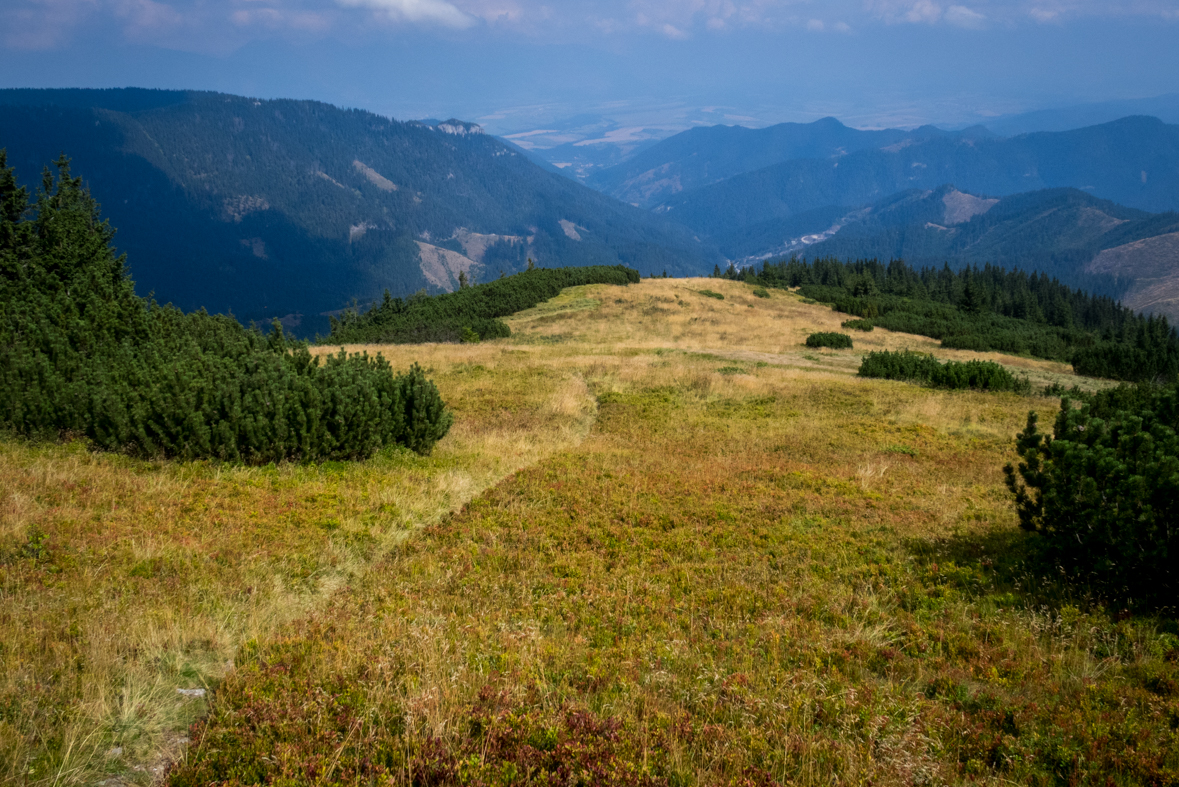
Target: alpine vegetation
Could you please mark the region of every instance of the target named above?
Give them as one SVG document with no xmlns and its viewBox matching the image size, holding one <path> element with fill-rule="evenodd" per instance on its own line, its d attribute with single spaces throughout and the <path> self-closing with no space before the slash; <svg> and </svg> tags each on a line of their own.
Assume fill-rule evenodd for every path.
<svg viewBox="0 0 1179 787">
<path fill-rule="evenodd" d="M 331 322 L 332 328 L 329 338 L 332 343 L 380 343 L 467 342 L 510 336 L 510 330 L 501 318 L 532 307 L 557 295 L 563 288 L 591 284 L 625 285 L 640 282 L 638 271 L 619 265 L 548 269 L 531 267 L 526 271 L 483 284 L 464 287 L 454 292 L 431 297 L 422 293 L 406 299 L 392 297 L 386 292 L 383 302 L 361 315 L 352 309 Z"/>
<path fill-rule="evenodd" d="M 1031 388 L 1028 379 L 1017 377 L 1001 365 L 990 361 L 949 361 L 942 363 L 932 356 L 906 350 L 897 352 L 887 351 L 871 352 L 864 358 L 858 373 L 860 377 L 916 381 L 936 388 L 985 390 L 990 391 L 1009 391 L 1022 394 L 1030 394 Z"/>
<path fill-rule="evenodd" d="M 836 332 L 820 332 L 810 334 L 805 341 L 807 347 L 815 348 L 826 347 L 838 349 L 850 349 L 853 345 L 852 339 L 849 335 Z"/>
<path fill-rule="evenodd" d="M 404 446 L 425 454 L 446 434 L 453 419 L 435 387 L 416 366 L 397 376 L 383 359 L 340 353 L 321 364 L 303 345 L 287 340 L 277 322 L 270 336 L 242 327 L 233 317 L 180 311 L 136 296 L 123 260 L 111 248 L 114 231 L 99 215 L 98 206 L 79 178 L 71 177 L 67 158 L 58 159 L 56 180 L 48 169 L 32 203 L 0 150 L 0 426 L 29 437 L 85 436 L 98 448 L 147 457 L 212 458 L 256 464 L 285 460 L 360 459 L 388 446 Z"/>
<path fill-rule="evenodd" d="M 1029 412 L 1025 430 L 1018 435 L 1019 467 L 1009 464 L 1004 468 L 1008 487 L 1014 495 L 1022 529 L 1040 534 L 1055 564 L 1081 573 L 1107 592 L 1136 601 L 1174 607 L 1179 600 L 1179 575 L 1176 571 L 1179 542 L 1179 393 L 1175 387 L 1121 387 L 1097 394 L 1079 408 L 1065 396 L 1051 434 L 1040 432 L 1036 412 Z"/>
</svg>

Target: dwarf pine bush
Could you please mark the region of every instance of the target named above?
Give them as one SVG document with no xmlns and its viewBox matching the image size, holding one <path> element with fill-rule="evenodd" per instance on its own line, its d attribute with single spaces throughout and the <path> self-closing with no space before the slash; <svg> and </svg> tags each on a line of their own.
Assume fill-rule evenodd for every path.
<svg viewBox="0 0 1179 787">
<path fill-rule="evenodd" d="M 1083 574 L 1111 593 L 1126 598 L 1174 607 L 1179 603 L 1179 433 L 1179 391 L 1173 386 L 1165 388 L 1116 389 L 1098 394 L 1078 408 L 1065 396 L 1051 435 L 1040 432 L 1035 412 L 1029 412 L 1025 430 L 1018 435 L 1017 450 L 1022 461 L 1005 466 L 1006 483 L 1014 496 L 1022 528 L 1040 534 L 1053 561 L 1071 572 Z"/>
<path fill-rule="evenodd" d="M 351 310 L 331 320 L 330 343 L 382 343 L 471 342 L 510 336 L 510 330 L 501 318 L 535 306 L 559 294 L 563 288 L 589 284 L 625 285 L 640 282 L 638 271 L 620 266 L 593 266 L 551 269 L 532 267 L 523 272 L 483 284 L 466 287 L 454 292 L 431 297 L 422 293 L 406 299 L 392 297 L 387 292 L 381 303 L 363 314 Z"/>
<path fill-rule="evenodd" d="M 809 335 L 806 340 L 805 345 L 812 348 L 827 347 L 839 349 L 851 349 L 853 345 L 851 337 L 845 334 L 830 332 L 817 332 Z"/>
<path fill-rule="evenodd" d="M 399 445 L 427 454 L 453 421 L 437 390 L 418 367 L 397 376 L 383 359 L 340 353 L 321 364 L 304 346 L 288 341 L 277 322 L 270 336 L 244 328 L 232 318 L 199 312 L 190 314 L 137 297 L 122 258 L 112 252 L 113 229 L 99 218 L 97 205 L 62 157 L 56 181 L 47 169 L 41 189 L 32 205 L 0 150 L 0 426 L 29 437 L 86 436 L 96 447 L 148 457 L 209 458 L 256 463 L 287 460 L 363 459 L 383 447 Z"/>
<path fill-rule="evenodd" d="M 857 374 L 862 377 L 914 381 L 938 388 L 1007 391 L 1024 394 L 1030 393 L 1030 382 L 1025 378 L 1018 378 L 1001 365 L 990 361 L 940 362 L 933 356 L 905 350 L 896 352 L 888 351 L 872 352 L 865 356 Z"/>
</svg>

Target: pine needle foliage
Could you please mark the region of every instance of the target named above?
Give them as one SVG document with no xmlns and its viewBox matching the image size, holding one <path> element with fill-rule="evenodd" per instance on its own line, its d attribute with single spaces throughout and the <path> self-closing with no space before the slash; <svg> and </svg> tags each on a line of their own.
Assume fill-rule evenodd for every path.
<svg viewBox="0 0 1179 787">
<path fill-rule="evenodd" d="M 853 345 L 852 339 L 849 335 L 836 332 L 819 332 L 810 334 L 807 338 L 805 343 L 807 347 L 815 348 L 826 347 L 838 349 L 850 349 Z"/>
<path fill-rule="evenodd" d="M 377 343 L 468 342 L 510 336 L 510 329 L 500 318 L 531 308 L 557 295 L 563 288 L 591 284 L 626 285 L 640 280 L 638 271 L 620 265 L 561 268 L 554 269 L 531 267 L 526 271 L 483 284 L 466 287 L 454 292 L 431 297 L 422 293 L 405 299 L 392 297 L 386 291 L 383 302 L 363 314 L 351 309 L 331 321 L 330 343 Z"/>
<path fill-rule="evenodd" d="M 1179 378 L 1179 333 L 1161 316 L 1139 315 L 1109 297 L 1090 294 L 1064 285 L 1045 274 L 1003 269 L 997 266 L 915 269 L 896 259 L 886 264 L 876 260 L 842 261 L 827 258 L 808 261 L 793 259 L 764 263 L 761 269 L 730 267 L 722 276 L 767 287 L 796 288 L 804 298 L 831 305 L 835 310 L 892 331 L 917 334 L 937 339 L 947 348 L 1020 354 L 1072 363 L 1077 374 L 1134 382 L 1173 382 Z"/>
<path fill-rule="evenodd" d="M 341 353 L 320 364 L 303 345 L 288 341 L 277 321 L 269 335 L 245 328 L 230 316 L 183 312 L 136 296 L 123 259 L 111 249 L 114 230 L 100 218 L 98 206 L 62 156 L 56 179 L 48 168 L 34 201 L 18 183 L 0 150 L 0 426 L 34 439 L 83 434 L 98 448 L 147 457 L 210 458 L 258 464 L 283 460 L 360 459 L 386 446 L 401 445 L 426 454 L 447 431 L 453 418 L 419 367 L 397 376 L 383 359 Z"/>
<path fill-rule="evenodd" d="M 862 377 L 914 381 L 936 388 L 996 391 L 1008 391 L 1023 394 L 1030 394 L 1031 387 L 1028 379 L 1017 377 L 1001 365 L 990 361 L 941 362 L 932 356 L 907 350 L 898 352 L 886 351 L 871 352 L 863 359 L 858 375 Z"/>
<path fill-rule="evenodd" d="M 1064 397 L 1051 435 L 1040 432 L 1036 412 L 1029 412 L 1025 430 L 1018 435 L 1019 464 L 1005 466 L 1006 482 L 1014 497 L 1022 528 L 1041 535 L 1051 559 L 1069 572 L 1085 576 L 1107 592 L 1124 599 L 1175 608 L 1179 603 L 1179 454 L 1179 391 L 1174 386 L 1158 388 L 1144 386 L 1100 392 L 1078 408 L 1069 397 Z"/>
</svg>

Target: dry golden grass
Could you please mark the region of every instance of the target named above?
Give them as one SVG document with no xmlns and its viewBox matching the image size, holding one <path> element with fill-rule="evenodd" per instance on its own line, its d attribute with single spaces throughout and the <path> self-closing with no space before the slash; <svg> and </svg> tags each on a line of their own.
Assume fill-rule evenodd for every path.
<svg viewBox="0 0 1179 787">
<path fill-rule="evenodd" d="M 579 367 L 602 405 L 592 436 L 505 481 L 438 525 L 411 538 L 328 609 L 259 648 L 222 689 L 218 706 L 173 778 L 175 786 L 258 780 L 471 784 L 562 783 L 564 768 L 596 773 L 601 784 L 896 784 L 1042 782 L 1058 744 L 1092 758 L 1089 773 L 1114 766 L 1138 776 L 1171 772 L 1154 761 L 1175 736 L 1149 720 L 1159 710 L 1134 669 L 1161 665 L 1160 632 L 1148 620 L 1131 626 L 1063 603 L 1047 581 L 1021 567 L 1018 531 L 1000 470 L 1030 404 L 1050 413 L 1052 402 L 1009 395 L 949 392 L 771 365 L 729 375 L 707 353 L 607 352 L 580 342 L 528 346 L 534 362 Z M 1142 752 L 1142 762 L 1128 761 L 1103 737 L 1109 729 Z M 608 745 L 585 731 L 584 717 L 618 724 Z"/>
<path fill-rule="evenodd" d="M 224 676 L 242 642 L 272 636 L 291 621 L 311 613 L 412 531 L 458 508 L 501 478 L 585 437 L 597 406 L 578 377 L 515 366 L 496 375 L 494 393 L 488 384 L 491 372 L 459 362 L 436 378 L 459 415 L 453 431 L 428 459 L 401 451 L 365 463 L 257 468 L 141 461 L 87 452 L 81 444 L 53 446 L 0 442 L 0 478 L 4 478 L 0 515 L 0 547 L 13 556 L 0 562 L 0 705 L 14 709 L 0 716 L 0 780 L 85 784 L 105 772 L 157 775 L 190 721 L 205 710 L 205 702 L 177 692 L 211 687 Z M 43 533 L 50 555 L 33 560 L 20 552 Z"/>
<path fill-rule="evenodd" d="M 759 593 L 759 582 L 786 582 L 810 612 L 799 617 L 797 605 L 772 607 L 757 623 L 775 642 L 798 638 L 815 644 L 810 656 L 895 646 L 905 618 L 891 589 L 872 589 L 855 578 L 828 582 L 823 577 L 862 570 L 851 542 L 887 528 L 890 547 L 1015 523 L 998 471 L 1030 406 L 1049 416 L 1055 402 L 1011 396 L 939 391 L 854 377 L 862 352 L 913 348 L 946 358 L 995 360 L 1027 374 L 1035 384 L 1091 385 L 1059 363 L 942 349 L 928 339 L 879 330 L 854 336 L 855 350 L 810 350 L 802 344 L 811 331 L 840 330 L 841 315 L 776 290 L 768 300 L 752 296 L 749 285 L 719 280 L 650 280 L 631 287 L 591 286 L 572 290 L 512 319 L 513 338 L 474 345 L 348 347 L 383 354 L 397 368 L 422 363 L 458 416 L 452 432 L 428 459 L 396 452 L 357 464 L 236 468 L 202 463 L 142 462 L 87 452 L 82 446 L 0 442 L 0 779 L 26 783 L 89 784 L 105 776 L 143 782 L 183 749 L 185 726 L 208 707 L 176 690 L 218 686 L 229 675 L 244 642 L 255 654 L 288 642 L 314 642 L 302 671 L 309 688 L 352 674 L 373 713 L 392 713 L 411 734 L 399 741 L 407 758 L 424 740 L 463 752 L 467 719 L 485 685 L 550 715 L 573 701 L 660 743 L 675 772 L 699 784 L 730 777 L 762 746 L 787 746 L 798 751 L 796 780 L 824 784 L 832 770 L 889 784 L 951 775 L 931 733 L 918 724 L 894 725 L 875 749 L 860 740 L 807 736 L 816 706 L 837 695 L 829 674 L 805 666 L 778 673 L 794 688 L 771 689 L 754 680 L 746 720 L 716 717 L 713 732 L 684 739 L 659 725 L 721 700 L 726 678 L 762 669 L 736 646 L 731 653 L 704 650 L 660 626 L 681 620 L 665 608 L 636 651 L 595 644 L 602 631 L 566 622 L 554 629 L 535 605 L 536 587 L 564 571 L 588 573 L 595 605 L 631 604 L 636 598 L 669 599 L 683 568 L 647 573 L 643 561 L 657 559 L 643 541 L 622 572 L 600 570 L 601 554 L 572 548 L 553 530 L 542 538 L 545 552 L 515 529 L 523 521 L 544 529 L 571 507 L 607 517 L 679 498 L 714 507 L 745 505 L 731 494 L 711 491 L 730 483 L 753 507 L 734 522 L 757 522 L 757 505 L 786 506 L 776 539 L 825 521 L 832 535 L 805 547 L 813 555 L 783 577 L 697 560 L 700 570 L 712 572 L 718 593 Z M 1100 677 L 1100 658 L 1051 632 L 1023 636 L 1029 618 L 1010 613 L 1003 640 L 1025 658 L 1049 658 L 1080 683 Z M 456 570 L 485 549 L 499 562 L 493 572 L 456 585 Z M 872 687 L 912 708 L 921 673 Z M 639 478 L 650 499 L 614 500 L 614 488 Z M 970 628 L 970 601 L 954 606 L 948 627 Z M 371 720 L 353 729 L 349 741 L 394 728 Z M 686 704 L 675 692 L 704 679 L 698 700 Z M 562 477 L 585 493 L 551 492 Z M 339 778 L 340 754 L 318 778 Z M 617 410 L 597 422 L 599 400 Z M 413 536 L 415 529 L 447 522 L 444 529 Z M 862 691 L 866 685 L 838 683 L 838 691 Z M 691 547 L 724 552 L 724 541 Z M 777 731 L 759 739 L 750 723 Z M 831 627 L 820 608 L 846 622 Z"/>
</svg>

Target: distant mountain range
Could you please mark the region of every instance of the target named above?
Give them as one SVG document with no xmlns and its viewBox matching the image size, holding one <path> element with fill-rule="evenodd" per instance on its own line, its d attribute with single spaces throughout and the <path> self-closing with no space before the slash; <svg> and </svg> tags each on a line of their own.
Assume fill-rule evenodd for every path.
<svg viewBox="0 0 1179 787">
<path fill-rule="evenodd" d="M 839 124 L 822 120 L 815 136 L 830 136 L 829 149 L 849 137 L 866 141 L 863 149 L 822 157 L 796 158 L 736 175 L 668 197 L 654 208 L 707 237 L 833 205 L 864 205 L 911 188 L 932 189 L 949 182 L 967 191 L 1001 196 L 1052 187 L 1076 187 L 1099 197 L 1144 210 L 1157 211 L 1179 209 L 1179 127 L 1148 117 L 1129 117 L 1111 123 L 1063 132 L 1045 132 L 1003 139 L 977 129 L 952 134 L 943 132 L 917 135 L 890 142 L 891 138 L 855 137 Z M 611 193 L 625 200 L 642 178 L 656 178 L 663 169 L 690 165 L 697 172 L 733 159 L 726 151 L 740 148 L 744 132 L 722 127 L 714 136 L 639 176 L 629 176 Z M 643 163 L 651 163 L 657 150 L 670 150 L 689 141 L 689 131 L 658 144 L 643 154 Z"/>
<path fill-rule="evenodd" d="M 990 130 L 1001 136 L 1010 136 L 1041 131 L 1063 131 L 1110 122 L 1127 116 L 1144 115 L 1156 117 L 1169 124 L 1179 124 L 1179 92 L 1154 97 L 1094 102 L 996 117 L 985 121 L 984 125 Z"/>
<path fill-rule="evenodd" d="M 949 133 L 930 125 L 910 131 L 895 129 L 867 131 L 848 127 L 830 117 L 810 123 L 784 123 L 760 129 L 751 129 L 739 126 L 717 126 L 694 128 L 659 142 L 641 151 L 623 163 L 591 174 L 586 180 L 587 184 L 627 202 L 649 208 L 688 192 L 746 173 L 797 159 L 824 160 L 841 157 L 858 151 L 910 145 L 932 139 L 948 138 L 966 140 L 993 137 L 991 133 L 980 127 Z"/>
<path fill-rule="evenodd" d="M 395 294 L 454 289 L 461 271 L 476 281 L 523 269 L 529 257 L 542 266 L 624 263 L 647 273 L 697 274 L 721 259 L 714 249 L 680 226 L 544 170 L 473 125 L 461 122 L 401 123 L 374 114 L 307 101 L 263 101 L 218 93 L 126 89 L 122 90 L 0 90 L 0 142 L 22 182 L 35 186 L 42 168 L 64 153 L 72 158 L 74 173 L 83 175 L 117 232 L 116 244 L 125 253 L 138 290 L 187 309 L 231 310 L 244 320 L 279 317 L 302 334 L 327 328 L 326 312 L 378 297 L 387 288 Z"/>
<path fill-rule="evenodd" d="M 0 143 L 25 184 L 35 185 L 42 168 L 64 152 L 87 181 L 111 221 L 140 291 L 190 310 L 231 311 L 245 321 L 278 318 L 302 336 L 327 330 L 327 314 L 382 295 L 454 289 L 462 272 L 474 282 L 521 270 L 530 258 L 542 266 L 625 263 L 647 274 L 698 275 L 730 260 L 745 263 L 775 255 L 901 258 L 915 264 L 991 263 L 1043 271 L 1070 283 L 1125 298 L 1128 305 L 1179 317 L 1179 220 L 1172 211 L 1179 207 L 1179 126 L 1137 116 L 1085 128 L 1001 138 L 984 128 L 864 131 L 831 119 L 759 129 L 719 126 L 692 129 L 654 144 L 641 140 L 621 164 L 588 173 L 588 189 L 511 142 L 500 141 L 459 120 L 400 123 L 374 114 L 304 101 L 264 101 L 216 93 L 125 89 L 121 90 L 0 90 Z"/>
</svg>

